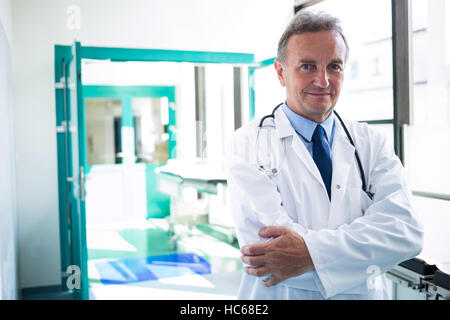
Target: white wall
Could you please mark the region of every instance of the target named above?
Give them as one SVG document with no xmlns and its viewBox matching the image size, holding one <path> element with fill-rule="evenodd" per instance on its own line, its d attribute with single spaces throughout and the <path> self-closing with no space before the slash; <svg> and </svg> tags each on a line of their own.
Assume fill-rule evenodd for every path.
<svg viewBox="0 0 450 320">
<path fill-rule="evenodd" d="M 12 23 L 11 0 L 0 0 L 0 19 L 3 29 L 4 33 L 5 33 L 8 40 L 9 46 L 10 47 L 12 47 Z"/>
<path fill-rule="evenodd" d="M 0 2 L 0 148 L 1 152 L 0 163 L 0 300 L 5 299 L 17 299 L 18 295 L 18 274 L 17 269 L 18 261 L 18 240 L 16 195 L 15 174 L 15 157 L 13 123 L 12 69 L 11 32 L 11 10 L 10 1 L 2 0 Z"/>
<path fill-rule="evenodd" d="M 14 56 L 13 63 L 16 147 L 17 155 L 17 191 L 19 220 L 20 268 L 21 288 L 55 285 L 60 284 L 60 267 L 57 170 L 54 81 L 54 44 L 70 44 L 77 38 L 83 45 L 213 51 L 245 52 L 256 53 L 258 57 L 267 58 L 275 55 L 276 44 L 291 12 L 293 0 L 195 0 L 189 1 L 177 0 L 13 0 L 12 5 L 12 21 Z M 71 5 L 78 5 L 81 10 L 81 29 L 73 31 L 67 28 L 67 8 Z"/>
</svg>

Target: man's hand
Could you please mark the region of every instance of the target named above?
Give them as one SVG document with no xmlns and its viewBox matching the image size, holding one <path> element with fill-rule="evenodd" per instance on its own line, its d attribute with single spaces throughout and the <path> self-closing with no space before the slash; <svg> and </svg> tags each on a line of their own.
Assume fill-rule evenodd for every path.
<svg viewBox="0 0 450 320">
<path fill-rule="evenodd" d="M 241 249 L 241 260 L 252 267 L 245 267 L 245 272 L 250 275 L 261 277 L 270 274 L 272 276 L 263 281 L 263 285 L 267 287 L 275 285 L 288 278 L 298 276 L 309 271 L 314 270 L 314 266 L 304 240 L 300 235 L 286 227 L 279 227 L 271 226 L 260 230 L 259 235 L 265 238 L 275 238 L 264 243 L 244 246 Z"/>
</svg>

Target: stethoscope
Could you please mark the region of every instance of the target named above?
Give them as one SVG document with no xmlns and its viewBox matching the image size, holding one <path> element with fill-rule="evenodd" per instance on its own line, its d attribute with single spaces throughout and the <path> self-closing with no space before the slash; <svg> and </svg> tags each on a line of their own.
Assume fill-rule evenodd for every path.
<svg viewBox="0 0 450 320">
<path fill-rule="evenodd" d="M 284 104 L 280 102 L 273 110 L 271 114 L 266 115 L 262 117 L 259 123 L 255 146 L 256 150 L 255 154 L 256 160 L 256 164 L 259 171 L 266 175 L 270 177 L 274 177 L 280 173 L 281 167 L 284 161 L 286 151 L 286 147 L 283 140 L 282 143 L 283 145 L 280 165 L 278 169 L 276 167 L 272 168 L 266 168 L 260 163 L 258 155 L 258 149 L 260 141 L 260 133 L 263 126 L 264 122 L 267 118 L 271 118 L 275 119 L 275 113 L 278 108 Z M 362 189 L 373 201 L 374 194 L 367 189 L 364 170 L 362 165 L 361 160 L 353 140 L 344 122 L 337 112 L 335 110 L 334 113 L 338 119 L 342 126 L 350 143 L 355 149 L 355 155 L 361 178 L 362 182 Z"/>
</svg>

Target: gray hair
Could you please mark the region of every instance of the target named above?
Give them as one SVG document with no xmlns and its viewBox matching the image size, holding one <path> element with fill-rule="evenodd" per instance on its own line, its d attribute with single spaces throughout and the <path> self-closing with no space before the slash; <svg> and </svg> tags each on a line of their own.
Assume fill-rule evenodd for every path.
<svg viewBox="0 0 450 320">
<path fill-rule="evenodd" d="M 300 11 L 291 21 L 287 27 L 279 40 L 277 54 L 277 58 L 284 66 L 286 63 L 286 46 L 291 36 L 308 32 L 331 31 L 336 31 L 341 35 L 346 47 L 346 55 L 345 60 L 348 60 L 349 49 L 346 38 L 340 25 L 340 20 L 324 12 L 315 13 L 310 11 Z"/>
</svg>

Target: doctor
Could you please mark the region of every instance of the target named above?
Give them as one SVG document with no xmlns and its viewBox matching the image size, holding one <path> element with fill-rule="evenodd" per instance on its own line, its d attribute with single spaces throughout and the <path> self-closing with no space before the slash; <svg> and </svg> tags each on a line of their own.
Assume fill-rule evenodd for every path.
<svg viewBox="0 0 450 320">
<path fill-rule="evenodd" d="M 411 194 L 406 184 L 404 168 L 384 136 L 364 124 L 353 121 L 344 121 L 355 146 L 351 144 L 348 136 L 333 110 L 338 99 L 344 78 L 344 67 L 350 51 L 337 19 L 323 13 L 302 12 L 293 19 L 279 41 L 277 58 L 274 64 L 279 81 L 286 90 L 287 101 L 264 124 L 274 125 L 280 141 L 286 144 L 285 160 L 278 175 L 268 176 L 258 170 L 255 160 L 255 146 L 259 121 L 254 121 L 237 130 L 232 137 L 227 156 L 227 166 L 230 204 L 245 269 L 241 282 L 238 299 L 390 299 L 384 273 L 397 264 L 418 255 L 422 248 L 423 230 L 411 207 Z M 362 177 L 355 155 L 355 149 L 359 154 L 368 190 L 362 190 Z"/>
</svg>

